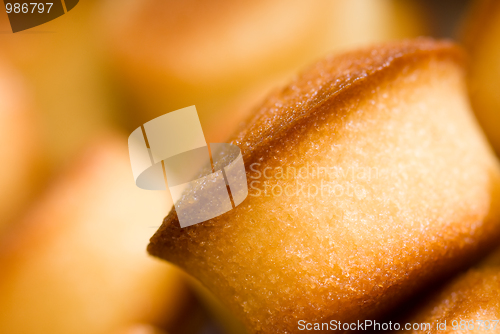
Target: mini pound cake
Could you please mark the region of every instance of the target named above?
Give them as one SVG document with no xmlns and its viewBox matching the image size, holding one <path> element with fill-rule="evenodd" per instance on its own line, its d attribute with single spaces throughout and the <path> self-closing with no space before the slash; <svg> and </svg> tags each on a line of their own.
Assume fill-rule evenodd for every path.
<svg viewBox="0 0 500 334">
<path fill-rule="evenodd" d="M 232 142 L 241 148 L 247 172 L 249 195 L 242 204 L 219 217 L 181 229 L 174 210 L 168 215 L 148 246 L 150 254 L 174 263 L 201 281 L 244 322 L 251 333 L 299 333 L 299 320 L 312 323 L 347 322 L 376 317 L 428 282 L 463 266 L 492 245 L 499 236 L 499 166 L 471 113 L 465 85 L 462 52 L 450 42 L 418 39 L 372 47 L 322 59 L 297 76 L 290 84 L 263 102 L 234 137 Z"/>
</svg>

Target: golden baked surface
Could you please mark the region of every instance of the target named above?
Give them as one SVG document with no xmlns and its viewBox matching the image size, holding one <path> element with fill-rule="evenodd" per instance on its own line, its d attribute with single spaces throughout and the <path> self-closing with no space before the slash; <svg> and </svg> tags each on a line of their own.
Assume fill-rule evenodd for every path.
<svg viewBox="0 0 500 334">
<path fill-rule="evenodd" d="M 392 72 L 400 70 L 404 66 L 431 56 L 452 59 L 458 62 L 463 62 L 463 54 L 454 44 L 446 41 L 437 42 L 432 40 L 421 39 L 390 44 L 386 44 L 376 48 L 369 48 L 329 57 L 319 61 L 310 67 L 294 79 L 290 84 L 280 91 L 266 99 L 262 105 L 258 107 L 237 136 L 235 142 L 240 146 L 247 161 L 252 152 L 260 147 L 265 147 L 269 141 L 281 138 L 283 134 L 295 128 L 300 122 L 317 113 L 329 111 L 327 102 L 336 102 L 340 99 L 347 98 L 343 94 L 353 93 L 356 88 L 371 83 L 381 82 Z"/>
<path fill-rule="evenodd" d="M 209 288 L 241 319 L 252 333 L 298 333 L 298 322 L 354 321 L 379 315 L 426 282 L 463 265 L 493 243 L 499 234 L 498 210 L 499 172 L 497 163 L 472 117 L 466 94 L 461 52 L 450 43 L 427 40 L 417 40 L 379 46 L 324 59 L 311 66 L 282 90 L 271 96 L 257 109 L 232 142 L 241 147 L 247 168 L 250 196 L 233 210 L 212 220 L 183 229 L 179 227 L 174 210 L 167 217 L 147 248 L 150 253 L 179 265 Z"/>
<path fill-rule="evenodd" d="M 495 333 L 500 332 L 500 324 L 493 321 L 500 319 L 500 301 L 498 297 L 500 289 L 500 251 L 496 251 L 485 261 L 457 278 L 436 295 L 412 318 L 410 322 L 431 323 L 431 330 L 425 333 L 482 333 L 486 332 Z M 436 322 L 442 323 L 446 322 L 446 330 L 436 330 Z M 413 331 L 413 333 L 419 333 L 424 331 Z"/>
</svg>

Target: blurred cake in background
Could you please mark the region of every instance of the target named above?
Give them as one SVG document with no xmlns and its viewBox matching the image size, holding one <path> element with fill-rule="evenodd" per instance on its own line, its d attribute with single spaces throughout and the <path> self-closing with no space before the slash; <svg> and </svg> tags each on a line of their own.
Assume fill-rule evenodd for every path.
<svg viewBox="0 0 500 334">
<path fill-rule="evenodd" d="M 171 266 L 149 257 L 144 249 L 149 238 L 171 205 L 165 192 L 146 191 L 135 187 L 131 173 L 125 137 L 110 135 L 95 141 L 48 190 L 13 231 L 1 238 L 0 249 L 0 333 L 19 334 L 32 333 L 49 334 L 89 334 L 108 333 L 136 323 L 150 323 L 154 325 L 168 326 L 185 306 L 186 288 L 176 270 Z"/>
<path fill-rule="evenodd" d="M 0 51 L 0 57 L 4 58 L 21 73 L 32 90 L 31 102 L 36 110 L 37 122 L 42 131 L 44 146 L 44 159 L 53 175 L 57 173 L 74 158 L 75 152 L 85 146 L 91 138 L 107 131 L 118 123 L 111 92 L 106 80 L 106 69 L 103 65 L 98 36 L 99 32 L 94 29 L 96 1 L 81 1 L 75 9 L 54 20 L 28 30 L 12 34 L 6 11 L 0 11 Z"/>
<path fill-rule="evenodd" d="M 469 83 L 469 88 L 472 105 L 478 119 L 490 141 L 498 154 L 500 154 L 500 47 L 500 1 L 492 0 L 478 0 L 474 2 L 462 32 L 464 44 L 470 56 Z"/>
<path fill-rule="evenodd" d="M 168 334 L 168 333 L 158 328 L 145 324 L 137 324 L 135 325 L 129 326 L 125 328 L 109 333 L 107 334 Z"/>
<path fill-rule="evenodd" d="M 135 119 L 132 128 L 167 112 L 195 104 L 210 141 L 224 140 L 244 112 L 269 93 L 270 89 L 287 80 L 302 67 L 327 53 L 364 44 L 406 37 L 413 37 L 424 33 L 425 29 L 418 4 L 412 1 L 372 0 L 321 0 L 317 1 L 285 0 L 232 1 L 228 0 L 206 1 L 191 0 L 177 1 L 129 0 L 118 5 L 113 1 L 106 1 L 102 10 L 103 26 L 110 55 L 110 65 L 115 68 L 117 85 L 122 86 L 124 91 L 123 97 Z"/>
<path fill-rule="evenodd" d="M 5 60 L 0 58 L 0 192 L 0 235 L 7 229 L 9 224 L 20 216 L 41 186 L 41 178 L 46 174 L 41 160 L 42 156 L 41 129 L 38 122 L 38 118 L 33 107 L 33 92 L 29 88 L 24 77 Z"/>
</svg>

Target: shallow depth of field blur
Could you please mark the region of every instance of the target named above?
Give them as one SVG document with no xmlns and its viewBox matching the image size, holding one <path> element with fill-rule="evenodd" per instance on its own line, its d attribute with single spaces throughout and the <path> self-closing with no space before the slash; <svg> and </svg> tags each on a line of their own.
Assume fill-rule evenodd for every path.
<svg viewBox="0 0 500 334">
<path fill-rule="evenodd" d="M 324 55 L 378 42 L 423 36 L 454 39 L 460 43 L 463 29 L 474 1 L 362 0 L 271 0 L 261 1 L 81 0 L 77 7 L 58 19 L 26 31 L 12 34 L 5 11 L 0 12 L 0 318 L 0 333 L 74 334 L 243 333 L 244 329 L 204 288 L 168 263 L 149 257 L 145 250 L 149 239 L 159 226 L 172 205 L 168 192 L 142 190 L 135 187 L 128 156 L 127 135 L 141 124 L 165 113 L 196 104 L 207 142 L 222 142 L 269 92 L 280 87 L 304 66 Z"/>
</svg>

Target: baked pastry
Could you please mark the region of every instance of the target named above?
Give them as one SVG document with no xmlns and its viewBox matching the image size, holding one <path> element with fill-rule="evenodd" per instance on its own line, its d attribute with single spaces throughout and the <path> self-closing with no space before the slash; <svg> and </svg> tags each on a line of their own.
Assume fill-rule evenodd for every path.
<svg viewBox="0 0 500 334">
<path fill-rule="evenodd" d="M 109 46 L 118 79 L 127 94 L 138 107 L 133 114 L 134 119 L 133 128 L 165 113 L 195 104 L 210 143 L 227 138 L 227 128 L 232 129 L 249 106 L 263 99 L 270 89 L 289 80 L 294 71 L 331 51 L 369 43 L 407 37 L 415 37 L 425 32 L 420 13 L 420 8 L 414 2 L 346 0 L 322 1 L 271 0 L 243 1 L 218 0 L 207 2 L 195 0 L 169 1 L 134 0 L 117 6 L 112 2 L 105 3 L 102 16 L 106 18 L 105 25 L 102 30 L 107 32 Z M 222 122 L 229 122 L 232 126 L 218 126 Z"/>
<path fill-rule="evenodd" d="M 413 333 L 482 333 L 487 332 L 496 333 L 500 332 L 500 302 L 498 296 L 500 289 L 500 252 L 497 251 L 476 267 L 470 269 L 445 287 L 423 306 L 417 310 L 415 316 L 409 319 L 407 323 L 426 323 L 429 330 L 414 330 Z"/>
<path fill-rule="evenodd" d="M 180 278 L 178 271 L 148 257 L 143 246 L 160 217 L 165 214 L 168 202 L 164 194 L 139 190 L 130 180 L 130 165 L 125 137 L 110 136 L 101 139 L 87 149 L 71 167 L 48 191 L 22 221 L 15 223 L 16 229 L 3 236 L 0 249 L 0 333 L 12 333 L 92 334 L 109 333 L 134 323 L 168 324 L 182 309 L 186 289 Z"/>
<path fill-rule="evenodd" d="M 475 1 L 463 33 L 463 42 L 470 56 L 469 83 L 470 96 L 473 109 L 476 114 L 477 118 L 497 153 L 500 154 L 500 133 L 498 130 L 500 123 L 500 95 L 497 88 L 500 84 L 500 2 L 493 0 L 479 0 Z"/>
<path fill-rule="evenodd" d="M 377 46 L 326 58 L 312 65 L 282 90 L 271 96 L 259 106 L 231 142 L 241 148 L 247 171 L 249 194 L 245 201 L 228 213 L 205 222 L 181 230 L 174 211 L 170 212 L 148 246 L 150 254 L 177 264 L 208 287 L 244 322 L 251 333 L 299 333 L 299 321 L 315 322 L 352 321 L 378 316 L 430 280 L 463 266 L 496 241 L 500 233 L 499 208 L 500 177 L 498 163 L 475 122 L 467 100 L 461 51 L 450 42 L 419 39 Z"/>
</svg>

